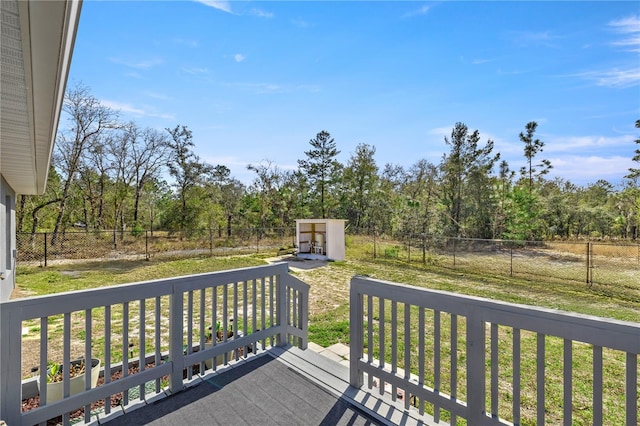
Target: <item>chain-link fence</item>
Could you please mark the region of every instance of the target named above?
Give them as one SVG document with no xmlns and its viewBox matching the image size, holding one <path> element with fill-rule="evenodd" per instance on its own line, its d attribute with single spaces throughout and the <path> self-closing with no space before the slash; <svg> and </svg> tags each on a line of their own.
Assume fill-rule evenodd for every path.
<svg viewBox="0 0 640 426">
<path fill-rule="evenodd" d="M 229 232 L 225 229 L 190 230 L 185 232 L 151 231 L 134 232 L 128 231 L 112 231 L 64 232 L 55 236 L 51 233 L 17 233 L 18 264 L 38 264 L 44 266 L 56 261 L 83 260 L 136 259 L 148 259 L 156 257 L 173 257 L 201 255 L 221 256 L 233 254 L 269 253 L 275 254 L 292 250 L 295 242 L 295 227 L 288 228 L 268 228 L 234 229 Z"/>
<path fill-rule="evenodd" d="M 640 297 L 640 244 L 599 242 L 529 241 L 492 240 L 436 237 L 423 234 L 377 235 L 371 234 L 358 236 L 361 245 L 367 256 L 374 258 L 395 260 L 404 263 L 430 265 L 469 271 L 536 279 L 545 278 L 583 282 L 589 285 L 598 284 L 610 285 L 629 290 L 635 299 Z"/>
<path fill-rule="evenodd" d="M 588 285 L 599 284 L 598 291 L 606 293 L 614 290 L 619 297 L 637 300 L 640 296 L 640 244 L 602 242 L 526 241 L 491 240 L 437 237 L 421 234 L 377 235 L 373 233 L 361 232 L 352 237 L 358 255 L 369 258 L 384 259 L 404 263 L 429 265 L 471 272 L 523 278 L 582 282 Z M 215 229 L 192 230 L 181 233 L 162 231 L 125 232 L 113 231 L 63 232 L 55 238 L 51 233 L 17 233 L 18 264 L 35 264 L 45 266 L 53 262 L 75 260 L 144 259 L 167 257 L 182 257 L 202 255 L 221 256 L 235 254 L 268 253 L 274 255 L 295 252 L 295 227 L 277 228 Z"/>
</svg>

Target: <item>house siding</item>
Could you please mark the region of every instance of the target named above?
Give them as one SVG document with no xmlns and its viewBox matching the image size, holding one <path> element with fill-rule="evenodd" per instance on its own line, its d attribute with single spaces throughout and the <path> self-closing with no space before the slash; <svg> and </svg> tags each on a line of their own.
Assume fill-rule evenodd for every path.
<svg viewBox="0 0 640 426">
<path fill-rule="evenodd" d="M 15 201 L 15 192 L 9 185 L 4 178 L 0 176 L 0 301 L 8 301 L 15 286 L 16 244 Z"/>
</svg>

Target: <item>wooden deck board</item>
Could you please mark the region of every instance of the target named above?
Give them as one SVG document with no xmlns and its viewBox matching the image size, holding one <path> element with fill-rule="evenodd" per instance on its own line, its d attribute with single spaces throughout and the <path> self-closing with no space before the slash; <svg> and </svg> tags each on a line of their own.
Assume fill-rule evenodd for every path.
<svg viewBox="0 0 640 426">
<path fill-rule="evenodd" d="M 178 424 L 201 425 L 255 424 L 304 425 L 369 425 L 384 424 L 357 406 L 327 390 L 303 375 L 292 366 L 278 360 L 279 357 L 267 352 L 240 363 L 217 374 L 205 376 L 201 384 L 169 396 L 115 418 L 107 423 L 111 426 L 124 425 L 174 425 Z"/>
</svg>

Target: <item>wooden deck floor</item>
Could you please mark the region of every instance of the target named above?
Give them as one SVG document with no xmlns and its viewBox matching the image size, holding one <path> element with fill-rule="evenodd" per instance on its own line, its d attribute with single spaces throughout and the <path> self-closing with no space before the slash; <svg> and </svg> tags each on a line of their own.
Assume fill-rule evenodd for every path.
<svg viewBox="0 0 640 426">
<path fill-rule="evenodd" d="M 117 417 L 111 417 L 107 422 L 108 426 L 127 425 L 175 425 L 179 424 L 200 425 L 239 425 L 250 424 L 273 425 L 379 425 L 402 424 L 410 425 L 433 424 L 418 418 L 417 412 L 404 412 L 401 405 L 386 395 L 375 395 L 349 387 L 347 367 L 309 350 L 272 348 L 268 351 L 239 362 L 220 371 L 204 376 L 192 386 L 182 391 L 137 408 Z"/>
</svg>

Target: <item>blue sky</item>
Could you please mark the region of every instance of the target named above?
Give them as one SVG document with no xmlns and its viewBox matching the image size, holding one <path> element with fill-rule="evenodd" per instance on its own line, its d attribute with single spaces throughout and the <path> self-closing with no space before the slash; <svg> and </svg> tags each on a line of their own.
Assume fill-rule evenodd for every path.
<svg viewBox="0 0 640 426">
<path fill-rule="evenodd" d="M 617 185 L 628 171 L 640 132 L 633 124 L 640 118 L 640 2 L 584 2 L 572 1 L 550 2 L 288 1 L 84 1 L 69 79 L 69 86 L 82 81 L 102 103 L 119 110 L 121 118 L 144 127 L 163 129 L 185 124 L 193 132 L 196 153 L 206 162 L 229 166 L 233 176 L 248 184 L 253 177 L 245 165 L 267 160 L 283 169 L 294 169 L 318 131 L 326 130 L 334 137 L 344 164 L 360 142 L 375 146 L 379 168 L 388 162 L 408 167 L 423 158 L 437 165 L 448 148 L 443 139 L 459 121 L 495 142 L 495 148 L 516 172 L 524 164 L 523 145 L 518 136 L 528 121 L 538 121 L 537 137 L 546 143 L 538 159 L 549 159 L 554 167 L 549 177 L 560 177 L 582 186 L 603 178 Z"/>
</svg>

